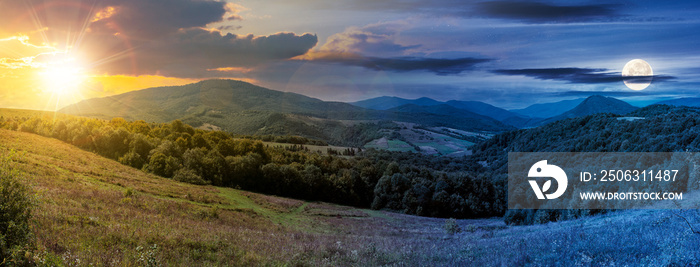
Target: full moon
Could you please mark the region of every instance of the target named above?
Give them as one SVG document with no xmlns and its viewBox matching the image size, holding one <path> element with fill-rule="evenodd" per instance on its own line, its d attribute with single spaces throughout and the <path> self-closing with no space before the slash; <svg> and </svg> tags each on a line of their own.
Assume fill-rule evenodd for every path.
<svg viewBox="0 0 700 267">
<path fill-rule="evenodd" d="M 646 88 L 651 84 L 653 73 L 651 66 L 645 61 L 641 59 L 634 59 L 626 63 L 622 71 L 622 76 L 627 78 L 623 79 L 625 85 L 629 88 L 637 91 L 642 90 Z"/>
</svg>

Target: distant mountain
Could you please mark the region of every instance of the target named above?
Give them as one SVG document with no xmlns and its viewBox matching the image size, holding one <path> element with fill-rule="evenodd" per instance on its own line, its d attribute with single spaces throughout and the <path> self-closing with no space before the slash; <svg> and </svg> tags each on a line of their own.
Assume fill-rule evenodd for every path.
<svg viewBox="0 0 700 267">
<path fill-rule="evenodd" d="M 411 100 L 397 97 L 384 96 L 351 103 L 356 106 L 378 110 L 388 110 L 405 105 L 410 104 L 420 106 L 430 106 L 443 105 L 445 104 L 462 110 L 492 118 L 502 122 L 508 125 L 514 126 L 519 128 L 526 124 L 530 119 L 523 116 L 495 106 L 483 102 L 475 101 L 467 101 L 451 100 L 446 102 L 442 102 L 425 97 Z"/>
<path fill-rule="evenodd" d="M 574 108 L 562 114 L 544 120 L 541 124 L 544 124 L 564 119 L 582 117 L 584 116 L 602 113 L 609 113 L 621 115 L 633 112 L 639 108 L 631 105 L 626 102 L 611 97 L 607 97 L 599 95 L 594 95 L 587 98 Z"/>
<path fill-rule="evenodd" d="M 677 98 L 679 99 L 674 99 L 657 102 L 656 104 L 662 104 L 676 106 L 700 107 L 700 98 Z"/>
<path fill-rule="evenodd" d="M 482 115 L 445 104 L 428 106 L 424 106 L 413 104 L 407 104 L 401 106 L 386 110 L 384 119 L 396 120 L 402 116 L 413 116 L 413 120 L 421 124 L 431 126 L 445 126 L 454 128 L 463 127 L 471 124 L 474 130 L 491 131 L 495 131 L 514 130 L 515 128 L 490 117 Z M 403 118 L 398 121 L 408 121 Z"/>
<path fill-rule="evenodd" d="M 413 104 L 421 106 L 426 106 L 444 104 L 442 102 L 432 99 L 425 97 L 420 98 L 416 99 L 406 99 L 398 97 L 392 96 L 384 96 L 360 101 L 349 103 L 355 106 L 361 107 L 369 109 L 380 110 L 385 110 L 408 104 Z"/>
<path fill-rule="evenodd" d="M 501 131 L 514 129 L 493 119 L 461 114 L 466 112 L 462 111 L 452 114 L 435 114 L 436 110 L 372 110 L 339 102 L 328 102 L 298 94 L 277 91 L 234 80 L 207 80 L 188 85 L 150 88 L 108 97 L 85 100 L 63 108 L 59 112 L 76 115 L 110 119 L 114 117 L 122 117 L 129 120 L 143 120 L 151 122 L 167 122 L 178 119 L 193 126 L 219 129 L 238 134 L 275 135 L 299 135 L 311 138 L 325 140 L 332 144 L 361 145 L 382 134 L 381 129 L 399 128 L 392 121 L 415 123 L 420 125 L 447 127 L 467 131 Z M 418 102 L 427 103 L 431 100 L 424 99 Z"/>
<path fill-rule="evenodd" d="M 110 118 L 118 116 L 130 119 L 140 119 L 157 122 L 164 122 L 180 119 L 185 116 L 209 111 L 222 112 L 239 112 L 252 110 L 285 113 L 307 114 L 324 117 L 331 113 L 354 112 L 364 112 L 364 109 L 340 102 L 328 102 L 294 93 L 271 90 L 248 83 L 234 80 L 205 80 L 197 83 L 179 86 L 158 87 L 135 91 L 108 97 L 85 100 L 61 109 L 60 112 L 69 114 L 103 116 Z"/>
<path fill-rule="evenodd" d="M 467 101 L 449 100 L 446 104 L 457 108 L 473 112 L 474 113 L 490 117 L 500 121 L 513 117 L 524 117 L 520 115 L 509 111 L 483 102 L 475 101 Z"/>
<path fill-rule="evenodd" d="M 585 98 L 578 98 L 580 99 L 566 100 L 552 103 L 534 104 L 523 109 L 515 109 L 510 111 L 518 114 L 524 116 L 538 118 L 547 118 L 559 115 L 565 112 L 570 110 L 585 100 Z"/>
</svg>

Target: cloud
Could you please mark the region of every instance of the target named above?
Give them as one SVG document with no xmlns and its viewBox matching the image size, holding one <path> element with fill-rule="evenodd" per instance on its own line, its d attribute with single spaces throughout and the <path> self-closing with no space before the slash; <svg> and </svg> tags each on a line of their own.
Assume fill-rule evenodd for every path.
<svg viewBox="0 0 700 267">
<path fill-rule="evenodd" d="M 594 21 L 609 20 L 620 16 L 617 11 L 618 5 L 605 4 L 589 5 L 559 5 L 537 2 L 505 1 L 492 1 L 488 2 L 476 3 L 476 11 L 486 16 L 498 18 L 518 20 L 533 23 L 547 23 L 552 22 L 563 23 L 589 21 Z"/>
<path fill-rule="evenodd" d="M 381 70 L 398 72 L 421 71 L 426 71 L 441 75 L 454 75 L 459 74 L 465 71 L 472 70 L 476 64 L 482 63 L 490 61 L 490 59 L 466 57 L 462 58 L 447 59 L 437 58 L 413 57 L 397 57 L 391 58 L 369 57 L 352 54 L 331 54 L 316 54 L 314 60 L 318 62 L 333 63 L 345 65 L 356 66 L 374 70 Z"/>
<path fill-rule="evenodd" d="M 24 36 L 14 36 L 4 39 L 0 39 L 0 58 L 17 59 L 26 58 L 35 56 L 39 54 L 46 53 L 57 52 L 54 48 L 47 46 L 40 46 L 34 45 L 28 42 L 28 37 Z"/>
<path fill-rule="evenodd" d="M 181 29 L 186 29 L 194 27 L 202 27 L 210 23 L 221 21 L 228 10 L 225 2 L 184 0 L 168 0 L 167 2 L 154 0 L 109 0 L 102 4 L 108 8 L 112 8 L 118 11 L 107 18 L 101 20 L 95 21 L 91 27 L 96 28 L 104 27 L 117 29 L 120 33 L 132 38 L 151 38 L 176 32 Z"/>
<path fill-rule="evenodd" d="M 646 91 L 625 90 L 623 91 L 571 91 L 553 92 L 548 95 L 554 96 L 571 97 L 569 96 L 578 97 L 587 97 L 593 95 L 601 95 L 611 97 L 622 97 L 643 96 L 656 95 L 659 93 L 653 93 Z"/>
<path fill-rule="evenodd" d="M 368 25 L 364 27 L 351 27 L 340 33 L 330 36 L 319 50 L 325 52 L 348 53 L 352 53 L 368 55 L 401 55 L 405 53 L 409 50 L 418 48 L 421 46 L 416 44 L 410 45 L 404 45 L 399 43 L 398 36 L 402 29 L 406 25 L 400 22 L 390 22 L 388 23 L 381 23 Z"/>
<path fill-rule="evenodd" d="M 214 77 L 222 72 L 206 70 L 233 67 L 251 67 L 271 61 L 289 59 L 306 53 L 318 43 L 317 35 L 309 33 L 299 34 L 284 32 L 261 36 L 225 34 L 221 31 L 230 28 L 208 29 L 208 24 L 244 19 L 237 13 L 245 7 L 221 1 L 207 0 L 114 0 L 92 1 L 70 0 L 29 0 L 24 1 L 3 1 L 0 11 L 0 25 L 5 32 L 35 32 L 27 39 L 21 39 L 26 43 L 25 47 L 41 51 L 44 47 L 30 47 L 31 42 L 52 44 L 55 53 L 70 51 L 70 56 L 80 57 L 82 61 L 89 63 L 92 70 L 101 75 L 162 75 L 185 78 L 199 78 Z M 23 55 L 28 54 L 17 49 L 5 50 Z M 21 40 L 16 39 L 6 42 L 0 41 L 0 47 L 3 43 L 14 44 Z"/>
<path fill-rule="evenodd" d="M 435 58 L 424 57 L 417 51 L 422 44 L 401 44 L 400 33 L 408 27 L 412 27 L 405 21 L 396 21 L 371 24 L 363 27 L 351 27 L 340 33 L 335 34 L 328 38 L 325 44 L 318 49 L 295 59 L 314 62 L 327 63 L 361 67 L 372 70 L 380 70 L 396 72 L 426 71 L 439 75 L 455 75 L 471 69 L 477 64 L 491 61 L 489 59 L 473 57 Z"/>
<path fill-rule="evenodd" d="M 494 73 L 504 75 L 516 75 L 530 77 L 541 80 L 551 80 L 564 81 L 576 84 L 590 84 L 613 83 L 625 81 L 629 83 L 648 83 L 652 78 L 654 82 L 661 82 L 675 79 L 676 77 L 664 75 L 624 77 L 620 73 L 612 72 L 606 69 L 578 68 L 543 68 L 541 69 L 501 69 L 491 71 Z"/>
<path fill-rule="evenodd" d="M 369 11 L 381 10 L 387 12 L 418 14 L 422 16 L 472 18 L 490 18 L 514 20 L 530 23 L 565 23 L 599 21 L 617 21 L 623 19 L 630 19 L 629 15 L 620 13 L 622 9 L 629 9 L 629 7 L 617 4 L 555 4 L 566 1 L 525 1 L 511 0 L 481 1 L 477 0 L 471 1 L 464 1 L 442 0 L 428 1 L 412 0 L 390 1 L 360 0 L 354 1 L 341 2 L 346 4 L 340 4 L 341 8 Z M 632 18 L 645 20 L 652 19 L 659 20 L 664 18 L 646 18 Z"/>
<path fill-rule="evenodd" d="M 270 61 L 285 60 L 304 54 L 317 44 L 317 36 L 309 33 L 301 35 L 290 33 L 279 33 L 266 36 L 243 35 L 229 34 L 223 35 L 218 31 L 213 31 L 196 28 L 182 31 L 159 39 L 140 42 L 135 49 L 130 50 L 126 44 L 111 36 L 103 36 L 92 41 L 95 45 L 111 43 L 127 52 L 113 61 L 93 67 L 114 74 L 134 74 L 161 75 L 188 78 L 198 78 L 215 77 L 222 73 L 208 70 L 235 67 L 253 67 Z M 102 51 L 102 58 L 107 58 L 115 54 L 113 48 Z"/>
</svg>

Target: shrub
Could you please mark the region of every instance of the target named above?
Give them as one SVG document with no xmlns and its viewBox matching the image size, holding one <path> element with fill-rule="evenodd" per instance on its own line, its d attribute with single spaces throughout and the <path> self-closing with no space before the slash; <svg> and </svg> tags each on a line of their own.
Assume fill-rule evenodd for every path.
<svg viewBox="0 0 700 267">
<path fill-rule="evenodd" d="M 13 262 L 19 264 L 27 259 L 21 259 L 25 254 L 22 250 L 29 250 L 32 242 L 32 235 L 30 228 L 29 221 L 31 217 L 31 211 L 33 204 L 30 189 L 19 181 L 19 173 L 10 167 L 9 162 L 14 153 L 11 153 L 0 159 L 0 265 L 4 262 L 7 264 Z"/>
<path fill-rule="evenodd" d="M 138 154 L 134 152 L 129 152 L 119 158 L 119 162 L 125 165 L 127 165 L 138 169 L 142 168 L 145 162 L 142 157 Z"/>
<path fill-rule="evenodd" d="M 447 234 L 455 234 L 461 232 L 461 229 L 457 223 L 456 219 L 452 218 L 445 220 L 445 225 L 444 223 L 443 228 Z"/>
<path fill-rule="evenodd" d="M 533 212 L 530 210 L 511 209 L 513 210 L 507 210 L 504 216 L 504 222 L 508 225 L 523 225 L 532 224 L 532 221 L 528 222 L 528 218 L 530 218 L 529 214 Z"/>
<path fill-rule="evenodd" d="M 194 171 L 190 169 L 186 168 L 183 168 L 176 171 L 173 177 L 173 180 L 198 185 L 206 185 L 210 183 L 206 181 Z"/>
</svg>

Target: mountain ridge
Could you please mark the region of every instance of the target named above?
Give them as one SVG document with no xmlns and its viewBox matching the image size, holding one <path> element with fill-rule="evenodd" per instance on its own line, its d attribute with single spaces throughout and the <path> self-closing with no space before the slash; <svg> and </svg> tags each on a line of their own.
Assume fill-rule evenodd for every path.
<svg viewBox="0 0 700 267">
<path fill-rule="evenodd" d="M 520 115 L 533 117 L 538 118 L 547 118 L 559 115 L 570 110 L 582 102 L 587 98 L 577 98 L 579 99 L 565 100 L 549 103 L 542 103 L 534 104 L 522 109 L 514 109 L 508 110 Z"/>
<path fill-rule="evenodd" d="M 685 98 L 681 98 L 671 99 L 657 102 L 654 104 L 662 104 L 676 106 L 700 107 L 700 97 L 686 97 Z"/>
<path fill-rule="evenodd" d="M 623 115 L 639 109 L 624 101 L 615 98 L 602 96 L 603 95 L 592 95 L 585 99 L 575 107 L 568 111 L 556 116 L 546 119 L 539 123 L 542 125 L 565 119 L 582 117 L 595 114 L 606 113 L 610 113 L 618 115 Z"/>
<path fill-rule="evenodd" d="M 464 112 L 453 112 L 449 114 L 432 114 L 428 112 L 373 110 L 355 106 L 341 102 L 330 102 L 294 93 L 278 91 L 235 80 L 207 80 L 187 85 L 149 88 L 113 96 L 85 100 L 58 110 L 62 113 L 108 119 L 120 117 L 130 120 L 143 120 L 151 122 L 168 122 L 174 120 L 180 120 L 195 127 L 211 125 L 235 134 L 258 135 L 298 135 L 310 138 L 324 140 L 330 143 L 347 146 L 360 146 L 381 134 L 382 127 L 396 128 L 400 126 L 389 126 L 382 121 L 415 123 L 430 127 L 445 127 L 468 131 L 479 131 L 496 132 L 516 129 L 494 119 L 474 116 Z M 431 101 L 427 97 L 423 101 Z"/>
</svg>

